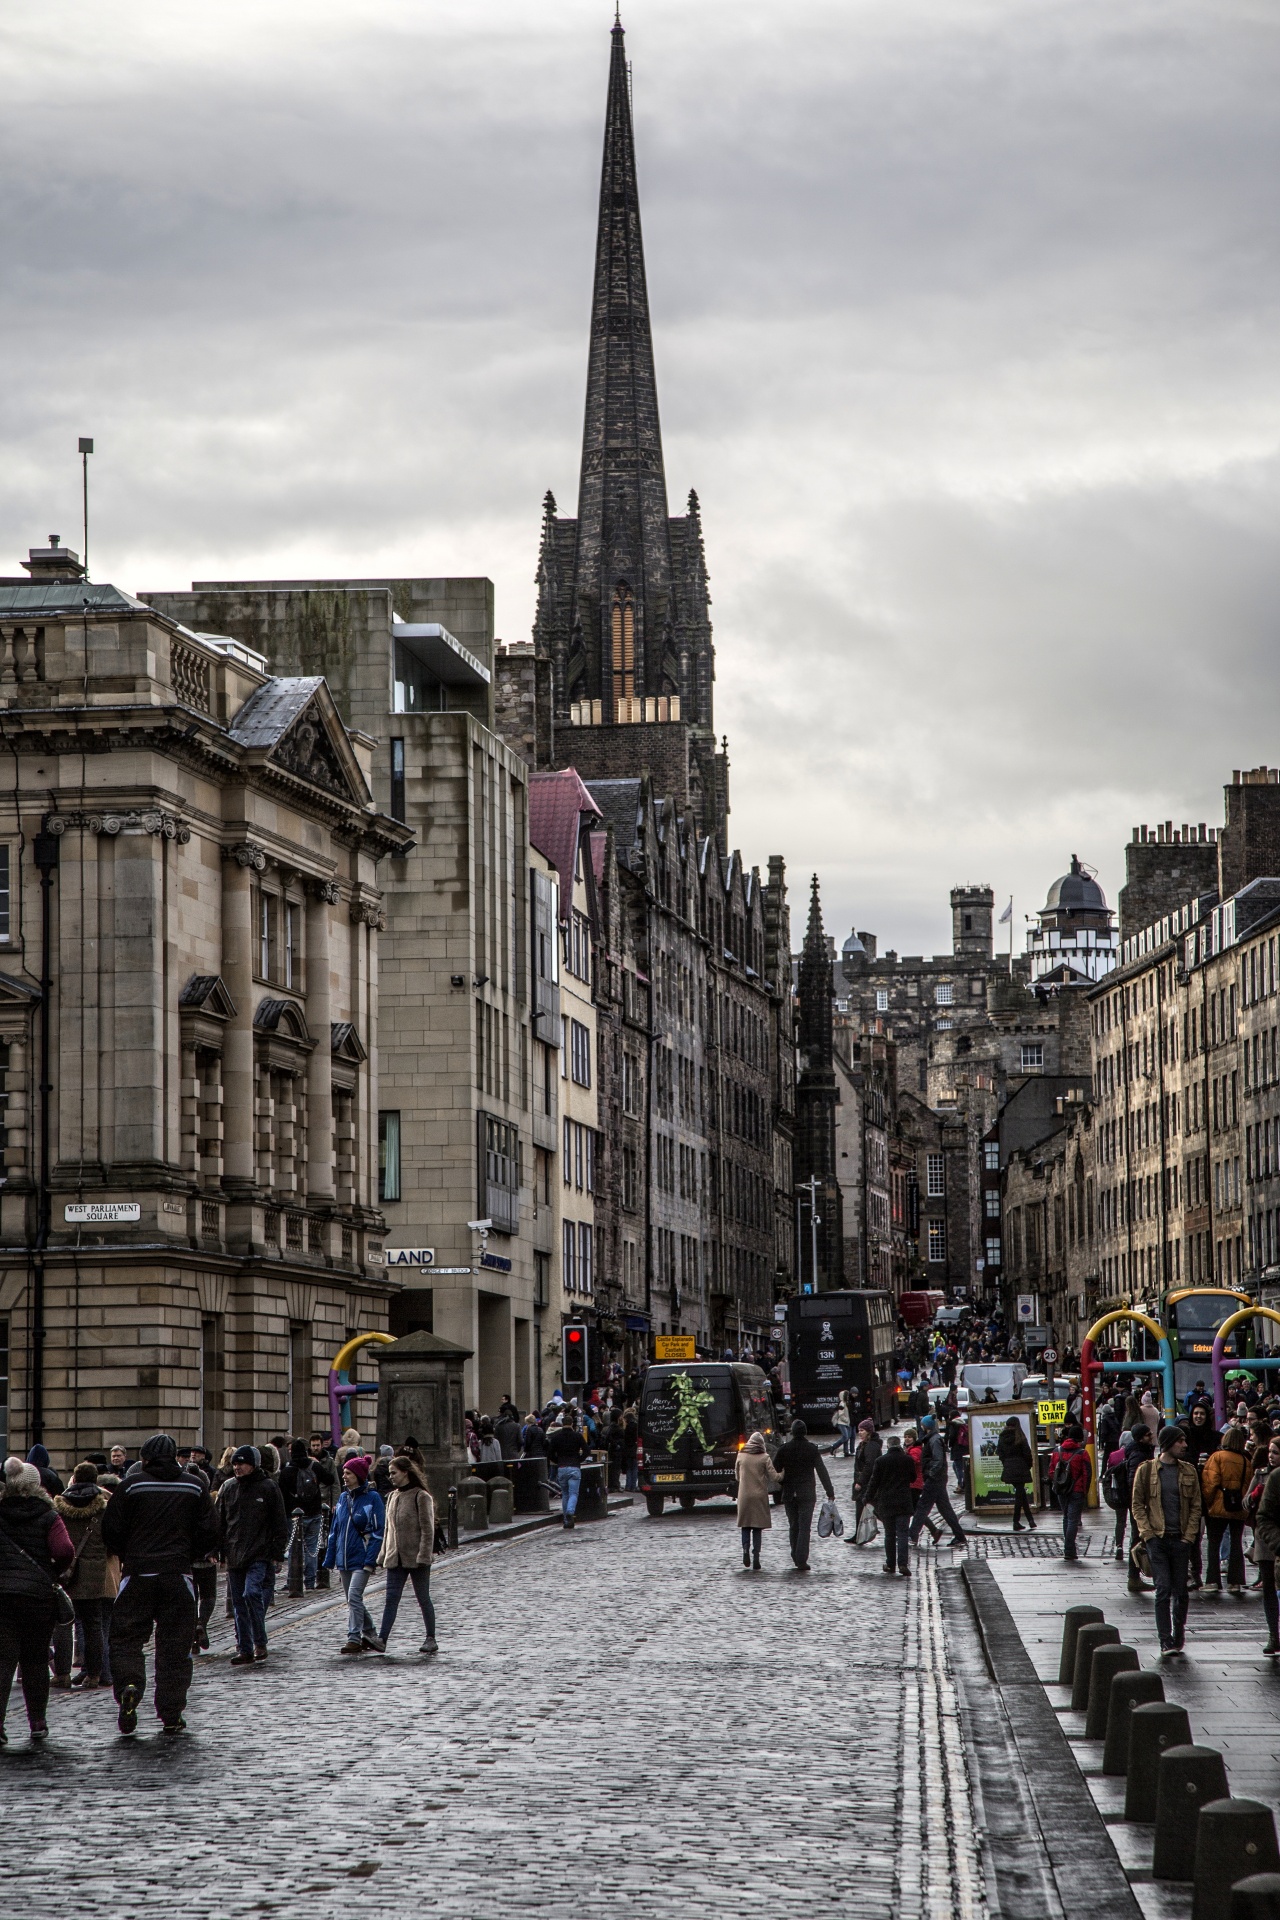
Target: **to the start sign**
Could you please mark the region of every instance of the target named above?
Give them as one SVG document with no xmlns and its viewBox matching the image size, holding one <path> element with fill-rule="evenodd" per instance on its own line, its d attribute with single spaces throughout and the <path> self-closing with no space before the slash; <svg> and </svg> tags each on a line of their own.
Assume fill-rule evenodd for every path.
<svg viewBox="0 0 1280 1920">
<path fill-rule="evenodd" d="M 1037 1419 L 1041 1426 L 1061 1425 L 1067 1420 L 1067 1404 L 1065 1400 L 1042 1400 L 1037 1403 L 1036 1409 Z"/>
</svg>

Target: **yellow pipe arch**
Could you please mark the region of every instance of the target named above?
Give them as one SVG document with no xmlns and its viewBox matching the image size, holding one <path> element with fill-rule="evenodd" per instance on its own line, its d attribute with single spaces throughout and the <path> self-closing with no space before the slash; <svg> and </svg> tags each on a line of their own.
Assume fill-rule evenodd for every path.
<svg viewBox="0 0 1280 1920">
<path fill-rule="evenodd" d="M 1249 1297 L 1234 1289 L 1202 1286 L 1197 1286 L 1179 1289 L 1166 1295 L 1166 1305 L 1172 1305 L 1184 1298 L 1195 1296 L 1227 1296 L 1238 1300 L 1245 1304 L 1249 1304 Z"/>
<path fill-rule="evenodd" d="M 1167 1333 L 1149 1316 L 1137 1309 L 1116 1309 L 1102 1316 L 1089 1330 L 1085 1337 L 1086 1340 L 1095 1341 L 1102 1330 L 1120 1320 L 1131 1320 L 1139 1323 L 1160 1343 L 1167 1339 Z"/>
<path fill-rule="evenodd" d="M 369 1344 L 393 1344 L 395 1337 L 381 1332 L 365 1332 L 347 1341 L 338 1352 L 331 1363 L 331 1372 L 340 1373 L 360 1349 Z"/>
<path fill-rule="evenodd" d="M 1228 1317 L 1217 1331 L 1216 1337 L 1221 1337 L 1225 1341 L 1236 1328 L 1248 1320 L 1257 1317 L 1269 1318 L 1280 1325 L 1280 1312 L 1263 1306 L 1251 1304 Z"/>
</svg>

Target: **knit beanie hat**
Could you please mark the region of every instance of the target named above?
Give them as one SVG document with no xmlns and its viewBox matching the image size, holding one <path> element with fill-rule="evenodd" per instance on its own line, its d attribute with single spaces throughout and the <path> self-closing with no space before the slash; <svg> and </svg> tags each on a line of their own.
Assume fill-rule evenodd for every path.
<svg viewBox="0 0 1280 1920">
<path fill-rule="evenodd" d="M 343 1472 L 352 1474 L 363 1484 L 367 1481 L 370 1463 L 365 1457 L 358 1455 L 353 1455 L 343 1463 Z"/>
<path fill-rule="evenodd" d="M 1158 1442 L 1161 1451 L 1168 1451 L 1179 1441 L 1186 1437 L 1182 1430 L 1175 1426 L 1169 1425 L 1162 1428 L 1159 1433 Z"/>
<path fill-rule="evenodd" d="M 232 1455 L 231 1465 L 248 1464 L 257 1469 L 261 1463 L 261 1457 L 258 1449 L 250 1444 L 243 1444 L 235 1449 Z"/>
<path fill-rule="evenodd" d="M 177 1453 L 176 1443 L 172 1437 L 164 1433 L 160 1433 L 151 1437 L 144 1442 L 140 1452 L 140 1458 L 144 1463 L 153 1464 L 176 1461 Z"/>
</svg>

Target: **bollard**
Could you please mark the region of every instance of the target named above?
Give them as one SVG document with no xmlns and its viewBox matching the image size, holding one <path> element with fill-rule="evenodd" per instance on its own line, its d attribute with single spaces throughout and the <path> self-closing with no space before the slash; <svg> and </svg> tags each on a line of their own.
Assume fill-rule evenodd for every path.
<svg viewBox="0 0 1280 1920">
<path fill-rule="evenodd" d="M 1058 1685 L 1071 1686 L 1074 1678 L 1077 1633 L 1083 1625 L 1103 1622 L 1105 1617 L 1101 1609 L 1093 1605 L 1079 1604 L 1067 1608 L 1063 1617 L 1063 1633 L 1058 1680 Z"/>
<path fill-rule="evenodd" d="M 479 1477 L 467 1476 L 458 1482 L 458 1519 L 461 1529 L 472 1531 L 487 1529 L 488 1523 L 487 1483 Z"/>
<path fill-rule="evenodd" d="M 1080 1628 L 1076 1640 L 1076 1660 L 1070 1705 L 1074 1711 L 1084 1711 L 1088 1702 L 1090 1676 L 1093 1653 L 1099 1646 L 1118 1644 L 1120 1637 L 1118 1628 L 1105 1623 L 1089 1623 Z"/>
<path fill-rule="evenodd" d="M 506 1477 L 496 1476 L 488 1482 L 488 1521 L 491 1526 L 510 1524 L 514 1516 L 514 1483 Z"/>
<path fill-rule="evenodd" d="M 456 1550 L 458 1543 L 458 1498 L 456 1485 L 450 1485 L 448 1490 L 447 1511 L 447 1536 L 449 1550 Z"/>
<path fill-rule="evenodd" d="M 1155 1670 L 1124 1671 L 1114 1676 L 1111 1683 L 1102 1770 L 1104 1775 L 1124 1777 L 1127 1773 L 1131 1713 L 1136 1706 L 1164 1700 L 1163 1677 Z"/>
<path fill-rule="evenodd" d="M 1131 1647 L 1114 1644 L 1105 1644 L 1094 1649 L 1091 1665 L 1087 1699 L 1085 1733 L 1086 1739 L 1105 1740 L 1109 1714 L 1111 1681 L 1120 1672 L 1139 1670 L 1138 1651 Z"/>
<path fill-rule="evenodd" d="M 1207 1802 L 1201 1810 L 1196 1837 L 1192 1920 L 1231 1920 L 1232 1889 L 1239 1880 L 1263 1874 L 1274 1874 L 1280 1865 L 1273 1813 L 1268 1806 L 1248 1798 L 1224 1798 Z"/>
<path fill-rule="evenodd" d="M 1230 1920 L 1280 1920 L 1280 1873 L 1261 1873 L 1250 1875 L 1234 1884 L 1231 1895 Z"/>
<path fill-rule="evenodd" d="M 1156 1814 L 1159 1760 L 1163 1752 L 1174 1745 L 1191 1745 L 1191 1731 L 1186 1709 L 1173 1703 L 1159 1702 L 1135 1707 L 1130 1716 L 1130 1742 L 1127 1771 L 1124 1816 L 1125 1821 L 1154 1822 Z"/>
<path fill-rule="evenodd" d="M 1228 1797 L 1229 1791 L 1224 1759 L 1215 1749 L 1193 1745 L 1166 1747 L 1159 1760 L 1153 1866 L 1153 1878 L 1189 1882 L 1194 1879 L 1196 1838 L 1200 1807 L 1208 1802 Z"/>
</svg>

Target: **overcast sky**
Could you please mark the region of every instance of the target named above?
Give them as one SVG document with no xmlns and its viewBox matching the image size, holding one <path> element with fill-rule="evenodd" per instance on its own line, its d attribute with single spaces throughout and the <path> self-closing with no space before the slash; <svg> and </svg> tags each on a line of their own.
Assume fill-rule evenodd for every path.
<svg viewBox="0 0 1280 1920">
<path fill-rule="evenodd" d="M 855 922 L 906 953 L 946 949 L 951 884 L 989 881 L 1021 920 L 1077 851 L 1114 898 L 1132 825 L 1219 819 L 1232 767 L 1279 760 L 1280 392 L 1276 182 L 1280 177 L 1280 20 L 1272 0 L 698 0 L 631 0 L 627 27 L 668 484 L 674 508 L 695 485 L 702 501 L 718 648 L 717 724 L 731 737 L 733 834 L 750 864 L 784 851 L 798 912 L 815 866 L 838 940 Z M 542 492 L 574 511 L 611 0 L 49 0 L 0 12 L 0 366 L 0 572 L 54 528 L 79 545 L 78 434 L 94 434 L 92 572 L 131 590 L 183 586 L 194 577 L 483 573 L 495 580 L 500 636 L 528 637 Z"/>
</svg>

